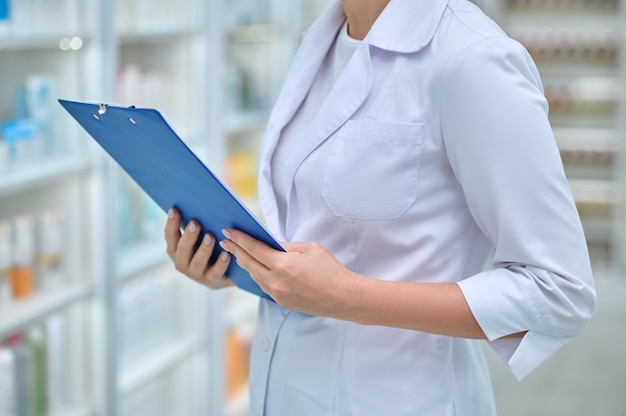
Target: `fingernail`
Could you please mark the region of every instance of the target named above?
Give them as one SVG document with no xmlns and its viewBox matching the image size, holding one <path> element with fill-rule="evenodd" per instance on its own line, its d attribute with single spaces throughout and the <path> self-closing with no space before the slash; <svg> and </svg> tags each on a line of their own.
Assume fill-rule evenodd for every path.
<svg viewBox="0 0 626 416">
<path fill-rule="evenodd" d="M 175 215 L 174 212 L 174 211 L 171 207 L 168 211 L 168 217 L 169 219 L 173 219 Z"/>
<path fill-rule="evenodd" d="M 224 251 L 220 253 L 219 258 L 220 261 L 224 262 L 228 261 L 229 257 L 229 253 L 226 251 Z"/>
<path fill-rule="evenodd" d="M 229 239 L 231 238 L 231 234 L 229 230 L 225 229 L 222 229 L 222 233 L 225 237 Z"/>
<path fill-rule="evenodd" d="M 209 246 L 211 244 L 212 240 L 211 236 L 209 234 L 205 234 L 204 238 L 203 236 L 203 241 L 202 241 L 205 246 Z"/>
<path fill-rule="evenodd" d="M 196 224 L 194 222 L 190 222 L 189 225 L 189 231 L 193 233 L 196 232 L 197 228 Z"/>
<path fill-rule="evenodd" d="M 229 248 L 228 244 L 224 241 L 220 241 L 219 244 L 222 249 L 227 252 L 229 251 Z"/>
</svg>

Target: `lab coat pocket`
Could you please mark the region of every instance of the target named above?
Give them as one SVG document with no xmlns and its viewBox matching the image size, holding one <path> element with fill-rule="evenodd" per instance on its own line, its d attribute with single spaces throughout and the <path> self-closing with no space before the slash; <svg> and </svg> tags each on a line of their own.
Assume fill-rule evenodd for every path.
<svg viewBox="0 0 626 416">
<path fill-rule="evenodd" d="M 331 210 L 337 216 L 361 219 L 392 219 L 400 217 L 415 201 L 418 181 L 418 174 L 422 150 L 424 124 L 420 123 L 393 123 L 368 120 L 351 120 L 346 123 L 331 140 L 331 149 L 325 170 L 322 193 L 324 199 Z"/>
</svg>

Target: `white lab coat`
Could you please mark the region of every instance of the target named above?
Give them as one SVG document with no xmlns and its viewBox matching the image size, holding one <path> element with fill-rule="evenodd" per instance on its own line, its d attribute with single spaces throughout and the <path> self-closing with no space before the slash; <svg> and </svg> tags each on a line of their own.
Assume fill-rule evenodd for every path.
<svg viewBox="0 0 626 416">
<path fill-rule="evenodd" d="M 497 353 L 520 379 L 583 329 L 594 309 L 595 293 L 583 232 L 547 118 L 547 107 L 538 73 L 525 49 L 507 36 L 475 6 L 464 0 L 392 0 L 355 53 L 312 122 L 309 134 L 303 136 L 284 163 L 290 177 L 284 218 L 280 216 L 272 184 L 272 155 L 282 131 L 305 97 L 317 71 L 345 18 L 339 1 L 334 2 L 305 34 L 269 121 L 260 156 L 259 194 L 264 214 L 270 229 L 283 241 L 318 241 L 353 271 L 383 280 L 430 282 L 458 282 L 475 317 Z M 489 376 L 479 341 L 442 336 L 316 317 L 285 310 L 273 302 L 261 300 L 257 332 L 253 345 L 251 371 L 251 415 L 288 416 L 353 415 L 357 416 L 444 415 L 486 416 L 495 414 Z M 502 336 L 528 330 L 522 339 L 499 340 Z M 491 265 L 483 268 L 494 247 Z"/>
</svg>

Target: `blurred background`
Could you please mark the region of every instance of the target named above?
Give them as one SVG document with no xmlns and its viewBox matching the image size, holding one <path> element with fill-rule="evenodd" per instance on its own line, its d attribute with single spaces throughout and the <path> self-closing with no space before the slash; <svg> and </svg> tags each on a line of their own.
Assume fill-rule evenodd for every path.
<svg viewBox="0 0 626 416">
<path fill-rule="evenodd" d="M 179 415 L 247 415 L 248 352 L 255 324 L 256 298 L 234 288 L 212 293 L 180 277 L 169 264 L 161 237 L 165 216 L 59 107 L 57 98 L 159 108 L 176 131 L 207 165 L 218 171 L 239 196 L 256 212 L 256 160 L 260 136 L 302 32 L 330 1 L 321 0 L 0 0 L 0 416 Z M 585 332 L 520 383 L 487 348 L 500 415 L 626 416 L 624 389 L 626 330 L 625 232 L 623 194 L 626 187 L 626 163 L 623 157 L 626 114 L 622 104 L 626 18 L 621 0 L 484 0 L 476 2 L 510 34 L 527 47 L 540 69 L 550 107 L 551 121 L 586 233 L 599 293 L 598 313 Z"/>
</svg>

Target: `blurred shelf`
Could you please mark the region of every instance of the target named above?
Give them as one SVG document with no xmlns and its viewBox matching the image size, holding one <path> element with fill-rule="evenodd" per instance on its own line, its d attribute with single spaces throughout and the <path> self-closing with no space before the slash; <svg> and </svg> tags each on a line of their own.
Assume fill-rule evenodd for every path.
<svg viewBox="0 0 626 416">
<path fill-rule="evenodd" d="M 554 128 L 553 131 L 563 160 L 566 165 L 588 165 L 611 169 L 617 158 L 619 151 L 618 146 L 617 131 L 613 129 L 571 128 Z"/>
<path fill-rule="evenodd" d="M 4 173 L 0 173 L 0 197 L 8 196 L 51 184 L 55 182 L 64 180 L 75 175 L 87 172 L 90 168 L 90 161 L 75 157 L 73 158 L 57 158 L 42 162 L 40 164 L 8 171 Z"/>
<path fill-rule="evenodd" d="M 171 23 L 148 25 L 121 29 L 119 36 L 121 42 L 135 43 L 142 42 L 157 43 L 165 40 L 169 42 L 177 38 L 190 36 L 195 34 L 195 27 L 193 24 L 184 22 L 171 22 Z"/>
<path fill-rule="evenodd" d="M 561 13 L 574 12 L 585 12 L 583 13 L 595 12 L 618 13 L 620 6 L 620 0 L 507 0 L 503 2 L 509 12 L 519 10 L 540 12 L 553 11 Z"/>
<path fill-rule="evenodd" d="M 140 387 L 146 383 L 158 377 L 194 354 L 201 347 L 199 342 L 194 336 L 177 341 L 173 340 L 170 345 L 162 346 L 155 345 L 155 351 L 146 351 L 141 360 L 133 365 L 129 365 L 118 374 L 118 392 L 121 394 L 127 394 Z"/>
<path fill-rule="evenodd" d="M 72 33 L 68 34 L 42 35 L 11 35 L 0 37 L 0 52 L 5 51 L 31 51 L 57 49 L 61 50 L 61 44 L 62 40 L 67 39 L 80 38 L 82 42 L 82 47 L 90 40 L 91 36 L 84 33 Z M 76 50 L 70 49 L 66 52 L 76 52 Z"/>
<path fill-rule="evenodd" d="M 619 35 L 613 31 L 600 32 L 596 30 L 583 31 L 577 30 L 550 29 L 538 28 L 525 28 L 519 32 L 509 31 L 509 35 L 520 42 L 526 47 L 536 63 L 540 65 L 544 62 L 567 64 L 576 63 L 583 63 L 587 65 L 609 65 L 614 66 L 618 63 L 619 49 Z"/>
<path fill-rule="evenodd" d="M 226 132 L 231 135 L 234 134 L 264 127 L 269 117 L 269 111 L 266 109 L 262 109 L 258 110 L 245 110 L 229 113 L 226 119 Z"/>
<path fill-rule="evenodd" d="M 168 262 L 169 258 L 166 253 L 166 244 L 164 238 L 161 238 L 119 248 L 119 252 L 117 268 L 117 278 L 121 281 L 129 279 L 142 273 L 158 267 Z"/>
<path fill-rule="evenodd" d="M 616 117 L 619 105 L 621 87 L 618 79 L 606 77 L 589 77 L 585 78 L 563 79 L 549 79 L 544 82 L 545 95 L 548 101 L 551 115 L 557 114 L 584 115 L 594 116 L 601 115 Z"/>
<path fill-rule="evenodd" d="M 609 218 L 597 218 L 580 216 L 588 246 L 589 245 L 595 245 L 599 244 L 606 245 L 612 245 L 614 241 L 614 222 Z M 594 260 L 592 257 L 592 263 Z"/>
<path fill-rule="evenodd" d="M 279 30 L 277 26 L 272 24 L 251 24 L 247 25 L 238 25 L 229 29 L 226 36 L 228 42 L 237 43 L 264 43 L 276 41 L 279 37 Z"/>
<path fill-rule="evenodd" d="M 596 218 L 612 220 L 613 214 L 617 200 L 617 186 L 614 181 L 604 180 L 580 179 L 574 179 L 569 181 L 577 208 L 582 218 Z"/>
<path fill-rule="evenodd" d="M 73 284 L 68 284 L 61 289 L 57 289 L 42 293 L 36 293 L 28 298 L 14 302 L 0 311 L 0 339 L 1 339 L 22 328 L 74 303 L 87 299 L 93 294 L 93 286 L 89 283 L 75 283 Z"/>
</svg>

